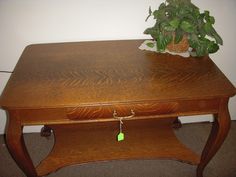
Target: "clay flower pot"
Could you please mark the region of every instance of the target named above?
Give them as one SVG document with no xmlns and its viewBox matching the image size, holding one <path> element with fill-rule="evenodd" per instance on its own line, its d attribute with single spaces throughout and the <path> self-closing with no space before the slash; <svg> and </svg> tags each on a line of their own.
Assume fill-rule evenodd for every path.
<svg viewBox="0 0 236 177">
<path fill-rule="evenodd" d="M 173 38 L 172 42 L 167 45 L 167 49 L 171 52 L 179 53 L 183 53 L 187 51 L 188 51 L 189 47 L 189 43 L 188 40 L 187 35 L 184 35 L 182 39 L 179 43 L 175 44 L 174 41 L 175 37 L 175 33 L 173 33 Z"/>
</svg>

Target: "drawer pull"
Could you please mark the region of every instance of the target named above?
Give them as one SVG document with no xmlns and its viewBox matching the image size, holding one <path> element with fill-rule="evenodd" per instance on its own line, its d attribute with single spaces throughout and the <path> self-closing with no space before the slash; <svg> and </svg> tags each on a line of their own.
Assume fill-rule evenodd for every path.
<svg viewBox="0 0 236 177">
<path fill-rule="evenodd" d="M 131 115 L 122 117 L 117 116 L 117 113 L 115 109 L 113 113 L 113 118 L 120 120 L 124 119 L 128 119 L 134 117 L 135 116 L 135 112 L 131 109 Z"/>
</svg>

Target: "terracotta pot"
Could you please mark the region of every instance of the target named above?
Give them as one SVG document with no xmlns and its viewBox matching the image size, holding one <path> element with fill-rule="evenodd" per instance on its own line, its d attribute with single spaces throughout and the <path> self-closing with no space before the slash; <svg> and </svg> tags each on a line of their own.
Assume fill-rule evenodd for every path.
<svg viewBox="0 0 236 177">
<path fill-rule="evenodd" d="M 187 40 L 187 35 L 184 35 L 182 39 L 179 43 L 175 44 L 174 42 L 175 36 L 175 34 L 173 34 L 173 39 L 171 43 L 167 45 L 167 49 L 171 52 L 182 53 L 187 51 L 189 47 L 188 38 Z"/>
</svg>

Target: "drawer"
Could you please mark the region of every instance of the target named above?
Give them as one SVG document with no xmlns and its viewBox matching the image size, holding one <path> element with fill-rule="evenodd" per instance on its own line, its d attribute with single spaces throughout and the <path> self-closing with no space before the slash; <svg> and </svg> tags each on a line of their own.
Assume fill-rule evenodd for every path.
<svg viewBox="0 0 236 177">
<path fill-rule="evenodd" d="M 194 100 L 185 100 L 165 102 L 154 102 L 154 101 L 146 103 L 136 102 L 128 104 L 124 104 L 102 105 L 102 104 L 90 106 L 82 106 L 63 108 L 50 108 L 28 109 L 20 109 L 16 110 L 21 120 L 22 124 L 27 125 L 32 125 L 45 124 L 45 122 L 50 124 L 58 122 L 62 123 L 68 123 L 68 121 L 72 120 L 76 121 L 83 120 L 113 119 L 115 117 L 130 117 L 134 118 L 149 116 L 157 116 L 172 117 L 193 115 L 206 114 L 217 114 L 219 111 L 221 99 L 217 98 L 216 99 Z M 114 117 L 114 112 L 116 113 Z"/>
<path fill-rule="evenodd" d="M 175 113 L 178 109 L 178 103 L 176 102 L 171 102 L 165 103 L 155 102 L 149 103 L 151 102 L 147 103 L 142 103 L 122 104 L 106 105 L 84 106 L 80 106 L 72 108 L 67 108 L 67 117 L 72 120 L 78 120 L 107 118 L 112 118 L 115 112 L 115 116 L 120 117 L 129 117 L 148 116 L 157 115 L 170 114 Z"/>
</svg>

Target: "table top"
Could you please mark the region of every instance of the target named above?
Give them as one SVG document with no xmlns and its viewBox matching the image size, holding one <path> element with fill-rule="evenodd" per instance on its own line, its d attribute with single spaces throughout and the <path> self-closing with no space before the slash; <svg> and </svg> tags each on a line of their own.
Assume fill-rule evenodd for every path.
<svg viewBox="0 0 236 177">
<path fill-rule="evenodd" d="M 83 105 L 101 105 L 130 102 L 180 100 L 213 98 L 233 96 L 236 92 L 235 88 L 209 57 L 192 58 L 194 57 L 185 58 L 168 54 L 163 54 L 137 49 L 143 40 L 122 40 L 120 41 L 75 42 L 71 43 L 39 44 L 31 45 L 26 47 L 15 68 L 0 98 L 0 106 L 6 109 L 17 108 L 52 108 L 71 107 Z"/>
</svg>

